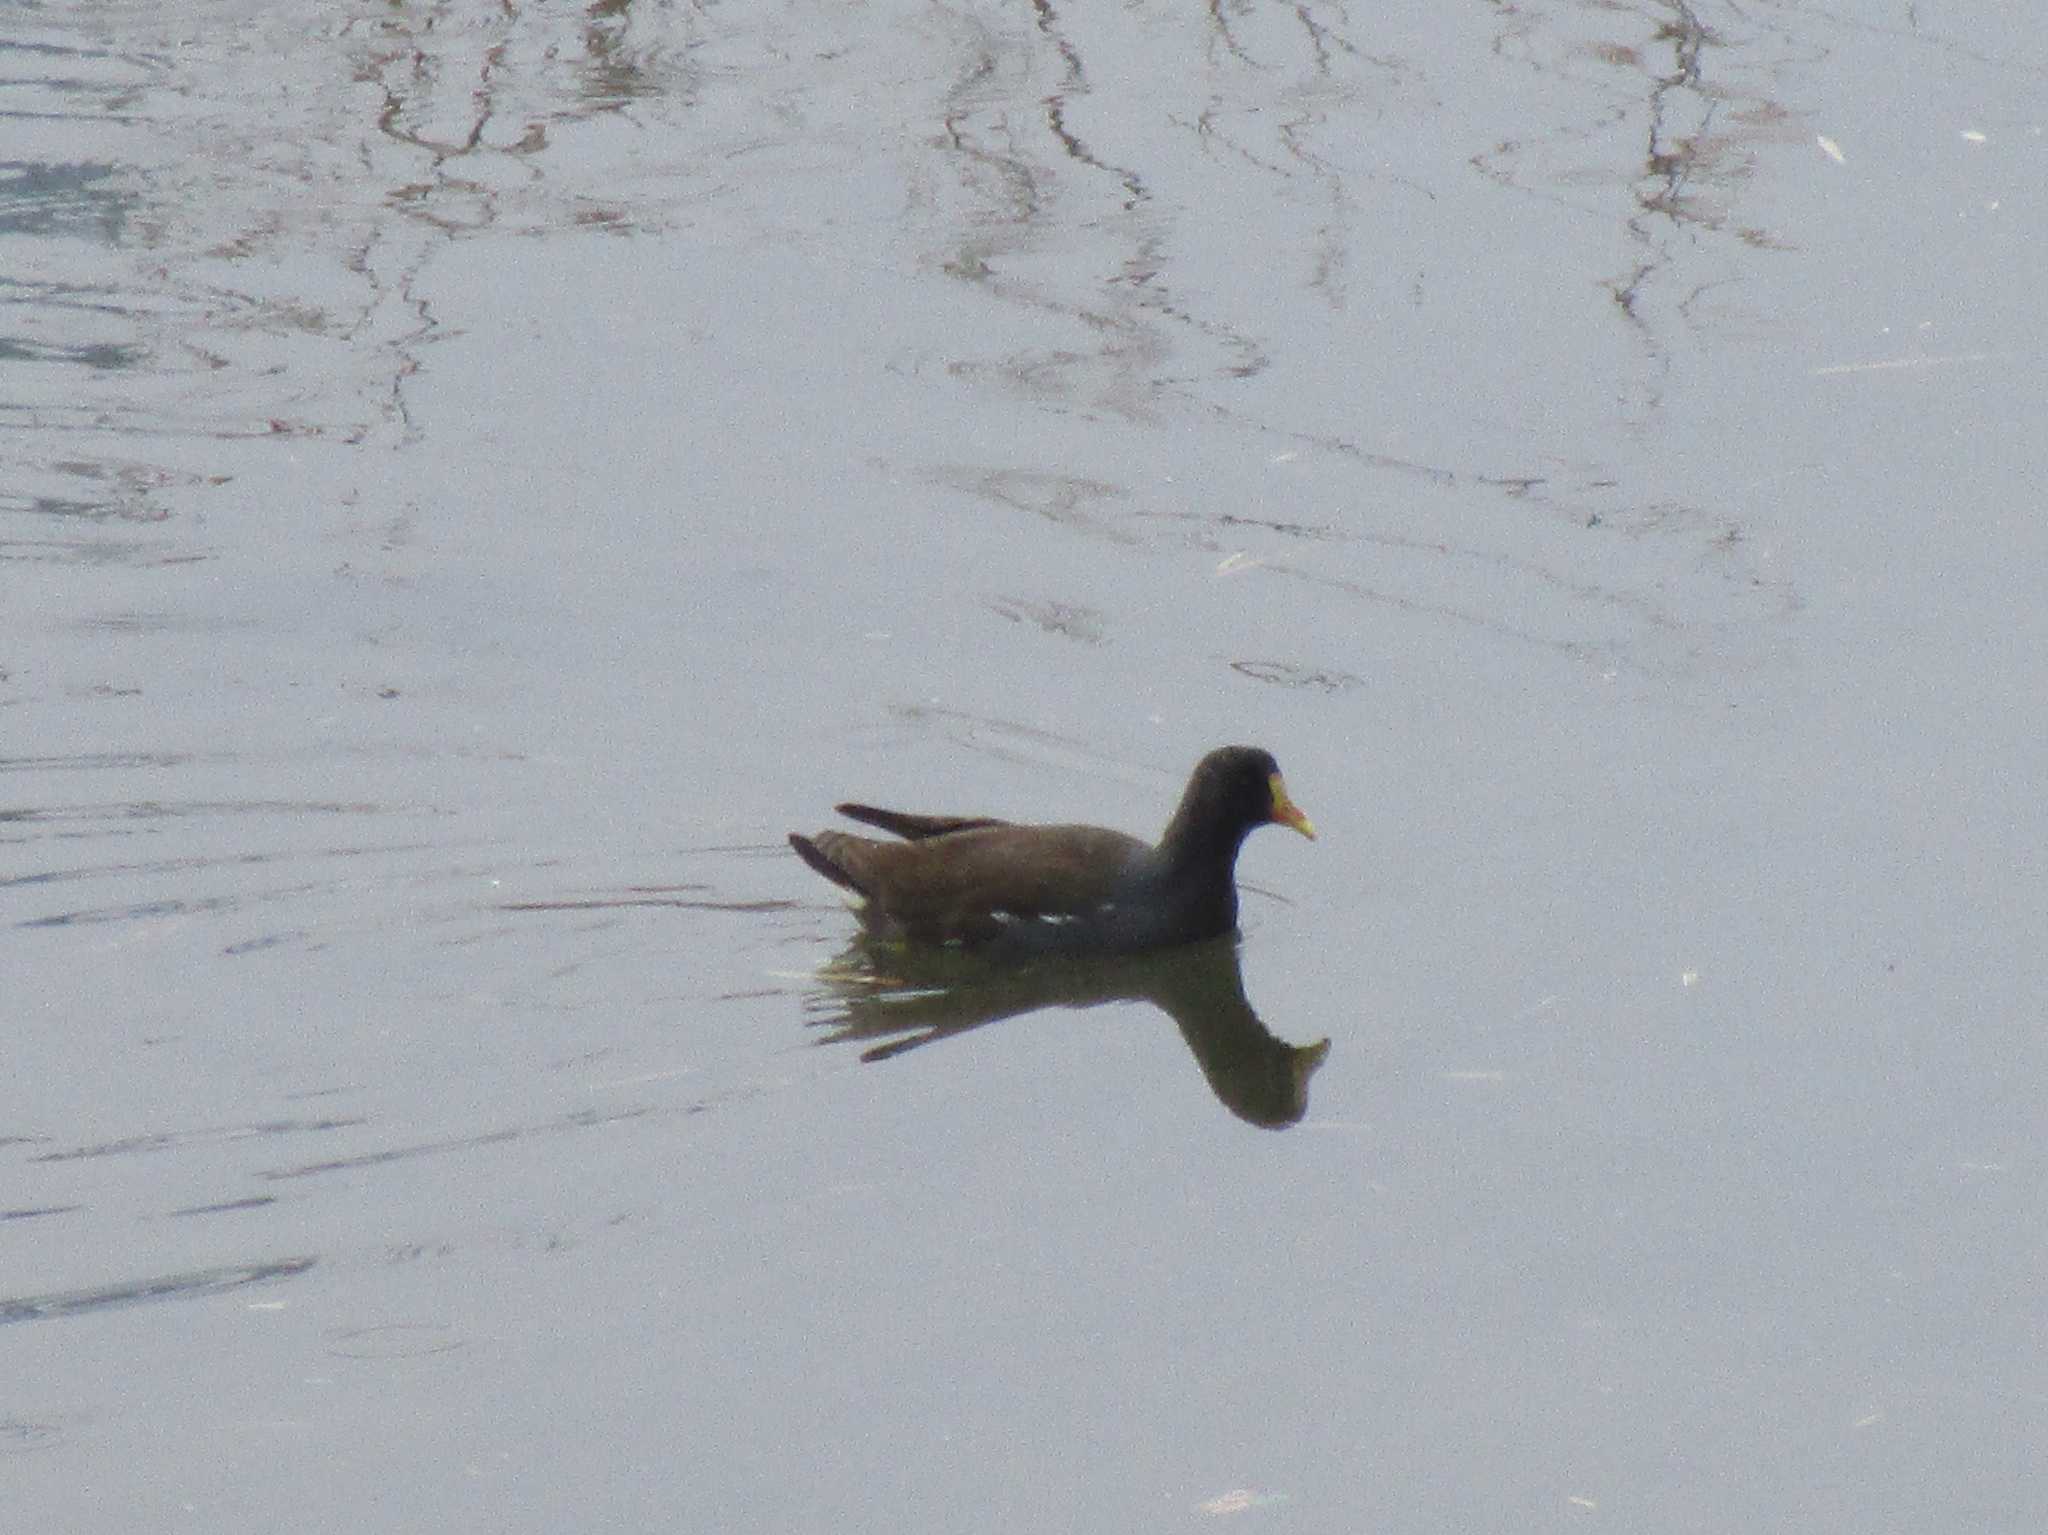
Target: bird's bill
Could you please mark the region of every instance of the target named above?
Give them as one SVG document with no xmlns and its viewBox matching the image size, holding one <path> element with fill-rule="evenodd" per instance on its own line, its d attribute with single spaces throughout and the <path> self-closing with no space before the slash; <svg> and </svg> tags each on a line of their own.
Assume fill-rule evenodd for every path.
<svg viewBox="0 0 2048 1535">
<path fill-rule="evenodd" d="M 1270 821 L 1288 826 L 1311 840 L 1316 839 L 1316 831 L 1311 821 L 1290 798 L 1281 775 L 1274 773 L 1269 780 L 1272 803 Z"/>
</svg>

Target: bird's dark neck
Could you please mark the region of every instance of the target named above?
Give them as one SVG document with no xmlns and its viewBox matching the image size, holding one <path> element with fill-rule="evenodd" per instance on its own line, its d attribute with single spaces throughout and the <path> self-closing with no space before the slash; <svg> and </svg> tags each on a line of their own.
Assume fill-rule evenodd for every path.
<svg viewBox="0 0 2048 1535">
<path fill-rule="evenodd" d="M 1227 883 L 1233 878 L 1235 861 L 1250 827 L 1220 821 L 1192 795 L 1184 799 L 1157 844 L 1163 862 L 1185 878 L 1220 879 Z"/>
</svg>

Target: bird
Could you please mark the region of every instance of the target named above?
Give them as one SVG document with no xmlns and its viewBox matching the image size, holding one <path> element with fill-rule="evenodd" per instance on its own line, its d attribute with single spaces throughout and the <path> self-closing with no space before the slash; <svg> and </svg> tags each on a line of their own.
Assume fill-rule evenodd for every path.
<svg viewBox="0 0 2048 1535">
<path fill-rule="evenodd" d="M 988 817 L 911 814 L 850 802 L 835 806 L 838 814 L 902 838 L 892 842 L 834 830 L 788 835 L 793 850 L 816 872 L 859 898 L 858 915 L 867 934 L 882 939 L 999 951 L 1121 953 L 1196 942 L 1236 931 L 1238 909 L 1234 864 L 1245 837 L 1261 824 L 1280 823 L 1314 840 L 1314 824 L 1291 800 L 1274 756 L 1259 747 L 1229 746 L 1211 751 L 1197 764 L 1175 811 L 1156 846 L 1114 830 L 1086 825 L 1023 825 Z"/>
</svg>

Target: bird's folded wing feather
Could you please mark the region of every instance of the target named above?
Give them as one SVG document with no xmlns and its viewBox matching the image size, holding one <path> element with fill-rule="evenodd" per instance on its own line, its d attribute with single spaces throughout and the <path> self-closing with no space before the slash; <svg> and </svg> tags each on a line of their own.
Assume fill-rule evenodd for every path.
<svg viewBox="0 0 2048 1535">
<path fill-rule="evenodd" d="M 815 839 L 822 850 L 853 877 L 874 905 L 909 929 L 939 931 L 980 926 L 994 914 L 1022 917 L 1066 917 L 1092 912 L 1127 892 L 1133 863 L 1149 851 L 1145 844 L 1115 831 L 1088 827 L 1021 827 L 998 824 L 977 826 L 902 843 L 890 843 L 838 833 L 822 833 Z"/>
<path fill-rule="evenodd" d="M 853 820 L 878 827 L 913 841 L 969 830 L 1004 826 L 1009 824 L 996 818 L 943 816 L 898 812 L 856 803 L 842 803 L 835 807 L 837 812 Z"/>
</svg>

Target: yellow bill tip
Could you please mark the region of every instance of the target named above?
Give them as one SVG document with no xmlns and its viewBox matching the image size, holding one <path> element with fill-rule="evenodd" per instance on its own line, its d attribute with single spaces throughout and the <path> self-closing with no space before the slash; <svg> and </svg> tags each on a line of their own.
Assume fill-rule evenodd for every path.
<svg viewBox="0 0 2048 1535">
<path fill-rule="evenodd" d="M 1269 778 L 1272 803 L 1270 818 L 1273 822 L 1289 826 L 1310 840 L 1315 840 L 1317 834 L 1311 821 L 1289 797 L 1282 776 L 1276 773 Z"/>
</svg>

